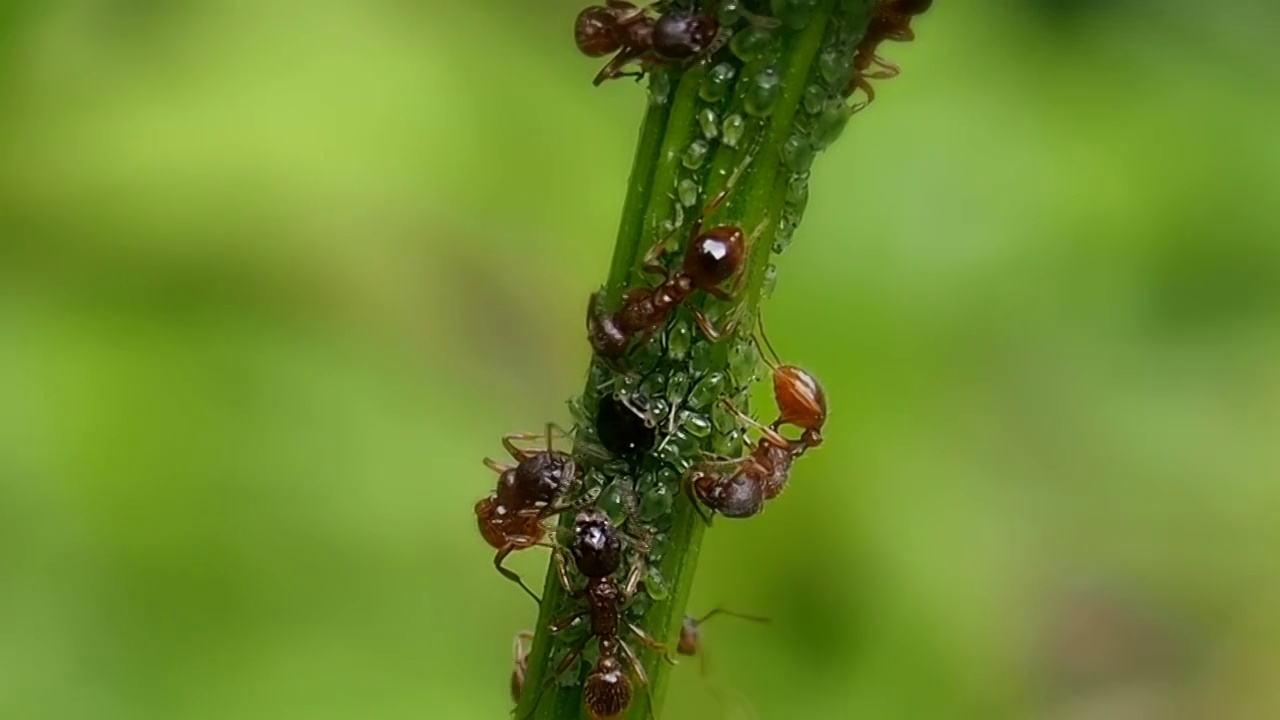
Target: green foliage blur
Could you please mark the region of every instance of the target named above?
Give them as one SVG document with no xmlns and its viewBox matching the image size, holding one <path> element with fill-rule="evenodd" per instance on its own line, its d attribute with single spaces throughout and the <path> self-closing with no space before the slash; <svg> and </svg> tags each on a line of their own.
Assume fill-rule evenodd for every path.
<svg viewBox="0 0 1280 720">
<path fill-rule="evenodd" d="M 579 391 L 588 359 L 582 316 L 588 293 L 605 277 L 644 97 L 633 83 L 589 84 L 600 63 L 576 54 L 569 27 L 582 1 L 236 0 L 12 0 L 0 6 L 0 719 L 505 718 L 511 635 L 534 622 L 533 603 L 495 573 L 470 509 L 495 479 L 479 460 L 501 454 L 500 435 L 569 420 L 564 401 Z M 769 627 L 718 618 L 704 633 L 708 662 L 679 666 L 663 718 L 941 718 L 1163 719 L 1280 717 L 1280 441 L 1280 57 L 1274 49 L 1280 13 L 1271 2 L 1011 2 L 941 2 L 917 24 L 918 42 L 884 47 L 903 68 L 817 165 L 807 219 L 780 264 L 779 287 L 765 310 L 774 345 L 824 380 L 833 410 L 825 447 L 798 464 L 788 493 L 753 521 L 718 523 L 705 544 L 692 610 L 724 606 L 773 618 Z M 539 582 L 546 554 L 528 552 L 513 565 Z"/>
</svg>

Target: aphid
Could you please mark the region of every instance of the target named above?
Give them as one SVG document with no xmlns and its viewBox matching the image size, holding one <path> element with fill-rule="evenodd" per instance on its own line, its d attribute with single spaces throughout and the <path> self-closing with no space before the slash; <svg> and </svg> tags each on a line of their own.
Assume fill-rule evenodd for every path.
<svg viewBox="0 0 1280 720">
<path fill-rule="evenodd" d="M 510 680 L 510 691 L 513 702 L 518 705 L 523 691 L 528 671 L 528 657 L 534 636 L 533 632 L 525 630 L 517 633 L 513 640 L 513 662 Z"/>
<path fill-rule="evenodd" d="M 706 461 L 694 467 L 684 479 L 686 493 L 712 511 L 729 518 L 746 518 L 759 513 L 764 503 L 780 494 L 785 487 L 792 463 L 801 455 L 822 443 L 821 431 L 827 416 L 825 395 L 816 379 L 804 369 L 779 363 L 775 356 L 769 363 L 773 371 L 775 399 L 779 407 L 779 417 L 769 426 L 763 426 L 724 400 L 725 406 L 742 421 L 761 430 L 762 436 L 750 454 L 739 459 Z M 779 431 L 781 425 L 795 425 L 804 431 L 798 440 L 788 440 Z M 764 344 L 772 352 L 766 337 Z"/>
<path fill-rule="evenodd" d="M 864 36 L 855 49 L 853 64 L 854 73 L 844 95 L 850 96 L 859 88 L 864 92 L 866 99 L 854 105 L 851 111 L 856 112 L 866 108 L 875 98 L 874 89 L 869 81 L 873 79 L 888 79 L 896 76 L 901 72 L 898 66 L 876 54 L 879 44 L 885 41 L 907 42 L 913 40 L 915 35 L 910 25 L 914 17 L 929 11 L 933 0 L 879 0 Z"/>
<path fill-rule="evenodd" d="M 600 396 L 595 421 L 596 434 L 601 445 L 615 456 L 630 457 L 646 452 L 654 446 L 657 436 L 657 430 L 646 417 L 639 413 L 629 400 L 621 398 L 611 392 Z"/>
<path fill-rule="evenodd" d="M 485 465 L 499 474 L 495 491 L 478 501 L 474 508 L 481 536 L 496 550 L 494 564 L 499 573 L 517 584 L 536 601 L 541 601 L 517 573 L 502 566 L 509 553 L 541 544 L 546 533 L 544 520 L 572 508 L 566 501 L 580 483 L 579 471 L 572 455 L 552 449 L 552 433 L 558 428 L 548 423 L 545 449 L 533 450 L 518 447 L 515 441 L 539 438 L 534 434 L 522 433 L 503 436 L 503 446 L 517 463 L 512 465 L 485 458 Z"/>
<path fill-rule="evenodd" d="M 616 53 L 592 81 L 597 86 L 609 79 L 627 76 L 641 77 L 650 67 L 686 61 L 694 57 L 710 55 L 723 44 L 715 15 L 673 7 L 655 16 L 653 12 L 662 2 L 643 8 L 624 0 L 607 0 L 605 5 L 590 6 L 581 11 L 575 22 L 575 41 L 580 51 L 591 58 Z M 623 73 L 623 68 L 632 61 L 639 65 L 640 71 Z"/>
<path fill-rule="evenodd" d="M 680 269 L 668 272 L 657 260 L 666 249 L 668 238 L 653 244 L 643 260 L 643 270 L 665 278 L 658 286 L 633 288 L 623 295 L 620 309 L 611 313 L 598 309 L 599 292 L 591 296 L 586 317 L 589 340 L 596 354 L 612 363 L 623 357 L 634 339 L 646 339 L 664 323 L 672 310 L 699 289 L 721 300 L 732 300 L 733 295 L 718 286 L 737 275 L 737 283 L 744 277 L 740 272 L 747 252 L 748 238 L 737 225 L 719 225 L 703 231 L 704 220 L 722 204 L 754 156 L 754 150 L 748 154 L 721 191 L 708 202 L 691 225 L 688 243 Z M 716 330 L 702 312 L 693 309 L 693 317 L 706 336 L 716 342 L 727 330 Z"/>
<path fill-rule="evenodd" d="M 585 599 L 587 608 L 570 616 L 550 621 L 548 628 L 551 633 L 558 633 L 588 617 L 590 621 L 590 633 L 568 653 L 540 689 L 538 695 L 525 717 L 532 715 L 544 690 L 572 665 L 593 637 L 598 641 L 598 659 L 585 681 L 583 689 L 584 706 L 593 720 L 615 718 L 629 707 L 632 697 L 632 686 L 623 665 L 624 661 L 646 693 L 651 692 L 648 677 L 634 652 L 619 635 L 624 624 L 642 644 L 660 653 L 673 664 L 668 648 L 635 625 L 622 619 L 622 610 L 635 594 L 643 572 L 642 563 L 637 560 L 630 569 L 621 587 L 613 575 L 622 564 L 622 540 L 605 514 L 597 510 L 580 512 L 576 518 L 569 550 L 579 572 L 588 578 L 586 586 L 580 590 L 573 589 L 562 550 L 557 549 L 554 555 L 557 574 L 569 597 Z M 639 547 L 638 556 L 643 557 L 645 548 Z"/>
</svg>

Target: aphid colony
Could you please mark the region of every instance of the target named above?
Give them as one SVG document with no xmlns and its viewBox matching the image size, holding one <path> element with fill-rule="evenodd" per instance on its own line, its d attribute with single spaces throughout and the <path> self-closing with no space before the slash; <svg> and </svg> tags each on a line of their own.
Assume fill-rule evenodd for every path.
<svg viewBox="0 0 1280 720">
<path fill-rule="evenodd" d="M 536 546 L 547 547 L 571 611 L 548 622 L 547 633 L 563 638 L 565 649 L 536 689 L 525 687 L 532 632 L 519 633 L 514 640 L 510 693 L 517 704 L 527 691 L 539 698 L 584 656 L 587 660 L 581 695 L 589 717 L 599 720 L 621 716 L 638 690 L 649 694 L 652 687 L 634 648 L 649 648 L 674 664 L 674 654 L 698 654 L 700 624 L 721 613 L 761 622 L 765 619 L 717 608 L 698 620 L 687 616 L 675 648 L 649 635 L 627 615 L 639 604 L 662 589 L 655 569 L 662 533 L 652 522 L 674 513 L 673 503 L 686 502 L 709 523 L 714 515 L 735 519 L 754 517 L 785 489 L 795 460 L 822 443 L 828 405 L 819 382 L 803 368 L 781 362 L 758 322 L 750 333 L 740 327 L 741 305 L 748 258 L 765 224 L 749 233 L 733 222 L 710 225 L 711 216 L 725 207 L 760 148 L 750 148 L 720 189 L 690 221 L 682 249 L 675 248 L 682 222 L 653 243 L 638 265 L 653 280 L 640 279 L 610 303 L 602 292 L 590 295 L 586 310 L 587 337 L 595 357 L 592 409 L 583 408 L 571 434 L 549 423 L 544 434 L 514 433 L 501 438 L 510 462 L 483 461 L 498 476 L 494 489 L 473 507 L 481 536 L 494 550 L 495 569 L 539 603 L 538 595 L 504 562 L 513 553 Z M 582 9 L 574 25 L 578 50 L 590 57 L 612 56 L 593 81 L 597 85 L 611 79 L 711 63 L 719 50 L 734 40 L 739 19 L 751 33 L 769 33 L 783 22 L 750 12 L 747 0 L 724 0 L 716 13 L 662 0 L 643 6 L 621 0 Z M 755 377 L 756 358 L 763 357 L 771 372 L 777 418 L 765 426 L 741 410 L 746 395 L 726 395 L 729 382 L 721 371 L 690 378 L 674 370 L 658 384 L 637 357 L 678 358 L 693 345 L 709 347 L 732 338 L 748 356 L 746 378 Z M 848 71 L 832 92 L 841 103 L 860 90 L 866 98 L 848 106 L 849 114 L 863 109 L 875 98 L 870 80 L 896 76 L 899 68 L 876 54 L 881 42 L 912 40 L 911 19 L 927 10 L 932 0 L 878 0 L 869 26 L 848 49 Z M 679 471 L 663 470 L 666 482 L 649 482 L 648 487 L 675 488 L 675 492 L 641 492 L 635 476 L 646 457 L 677 459 Z M 708 413 L 731 425 L 736 448 L 715 454 L 697 448 L 712 433 Z M 703 298 L 728 306 L 713 322 Z M 555 435 L 573 439 L 573 452 L 555 449 Z M 689 320 L 706 341 L 693 343 Z M 759 433 L 753 444 L 742 446 L 748 432 Z M 709 82 L 720 82 L 725 73 L 710 72 Z M 678 262 L 664 262 L 671 250 L 678 252 Z M 537 711 L 534 699 L 522 720 Z M 573 524 L 556 522 L 568 514 Z"/>
</svg>

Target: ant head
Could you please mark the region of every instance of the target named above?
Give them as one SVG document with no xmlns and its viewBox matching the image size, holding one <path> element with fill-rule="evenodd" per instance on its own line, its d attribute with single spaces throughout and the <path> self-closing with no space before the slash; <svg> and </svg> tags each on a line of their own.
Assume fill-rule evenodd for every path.
<svg viewBox="0 0 1280 720">
<path fill-rule="evenodd" d="M 686 615 L 683 620 L 680 635 L 676 649 L 678 654 L 689 656 L 696 655 L 699 643 L 699 625 L 696 619 L 691 616 Z"/>
<path fill-rule="evenodd" d="M 486 542 L 495 549 L 501 549 L 506 543 L 506 534 L 503 527 L 505 523 L 506 513 L 505 506 L 500 505 L 494 495 L 488 495 L 475 504 L 475 512 L 480 533 Z"/>
<path fill-rule="evenodd" d="M 580 12 L 575 22 L 575 41 L 580 51 L 589 57 L 600 57 L 620 50 L 621 43 L 618 37 L 618 26 L 614 11 L 604 6 L 589 6 Z"/>
<path fill-rule="evenodd" d="M 632 337 L 621 328 L 615 315 L 598 309 L 599 292 L 592 295 L 588 306 L 587 319 L 588 339 L 596 354 L 606 359 L 618 359 L 625 355 Z"/>
<path fill-rule="evenodd" d="M 575 520 L 574 537 L 571 547 L 571 551 L 580 572 L 589 577 L 607 577 L 617 570 L 621 563 L 621 542 L 607 516 L 598 510 L 580 512 Z"/>
<path fill-rule="evenodd" d="M 520 461 L 514 471 L 514 484 L 523 499 L 530 503 L 550 503 L 561 497 L 573 485 L 577 482 L 577 468 L 572 456 L 566 453 L 557 451 L 545 451 L 535 453 Z"/>
<path fill-rule="evenodd" d="M 725 225 L 715 227 L 700 235 L 688 246 L 683 262 L 683 272 L 691 278 L 696 287 L 707 288 L 716 286 L 734 275 L 742 265 L 745 253 L 745 237 L 741 229 L 735 226 Z"/>
<path fill-rule="evenodd" d="M 791 365 L 780 365 L 775 368 L 773 374 L 774 395 L 780 414 L 776 425 L 790 424 L 806 430 L 820 430 L 825 422 L 827 414 L 827 406 L 823 389 L 814 376 L 801 368 Z"/>
<path fill-rule="evenodd" d="M 707 49 L 716 38 L 718 31 L 718 24 L 714 16 L 686 10 L 674 10 L 663 15 L 654 23 L 652 41 L 654 52 L 663 58 L 675 60 L 687 59 Z"/>
<path fill-rule="evenodd" d="M 728 477 L 713 475 L 703 475 L 694 479 L 694 490 L 698 497 L 708 508 L 728 518 L 745 518 L 757 514 L 762 508 L 764 500 L 763 493 L 757 478 L 744 472 L 740 471 Z"/>
<path fill-rule="evenodd" d="M 588 676 L 583 687 L 584 704 L 593 720 L 605 720 L 618 717 L 630 706 L 632 693 L 631 684 L 617 659 L 611 655 L 605 655 L 602 647 L 602 656 L 593 670 Z"/>
</svg>

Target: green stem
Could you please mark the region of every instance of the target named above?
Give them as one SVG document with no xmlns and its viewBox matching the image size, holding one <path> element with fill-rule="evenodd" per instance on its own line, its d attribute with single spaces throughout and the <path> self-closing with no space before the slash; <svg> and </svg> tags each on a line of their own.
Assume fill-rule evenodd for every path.
<svg viewBox="0 0 1280 720">
<path fill-rule="evenodd" d="M 708 102 L 700 95 L 710 64 L 701 64 L 654 80 L 671 83 L 666 96 L 653 96 L 643 121 L 603 302 L 614 309 L 623 290 L 645 281 L 639 267 L 645 253 L 679 217 L 685 232 L 698 208 L 681 206 L 676 190 L 681 179 L 699 184 L 699 203 L 713 196 L 753 147 L 756 153 L 726 202 L 710 219 L 717 223 L 732 223 L 753 234 L 740 291 L 731 303 L 691 298 L 691 306 L 701 306 L 714 318 L 738 317 L 736 334 L 714 345 L 692 326 L 687 310 L 675 311 L 664 330 L 632 350 L 625 362 L 635 377 L 622 376 L 593 361 L 584 395 L 576 402 L 578 451 L 595 442 L 593 416 L 602 391 L 623 388 L 647 398 L 662 397 L 677 404 L 680 413 L 662 416 L 659 449 L 630 463 L 611 462 L 587 471 L 588 488 L 602 488 L 601 505 L 623 523 L 613 494 L 620 485 L 635 488 L 644 532 L 655 535 L 644 585 L 626 616 L 653 637 L 674 648 L 691 590 L 705 525 L 692 504 L 680 491 L 680 477 L 708 451 L 736 457 L 744 452 L 745 430 L 716 409 L 722 396 L 746 410 L 750 385 L 762 376 L 750 333 L 757 306 L 766 292 L 765 280 L 777 233 L 798 221 L 804 203 L 795 203 L 788 188 L 807 181 L 809 164 L 784 157 L 784 144 L 797 138 L 808 144 L 822 122 L 805 91 L 821 90 L 826 107 L 843 107 L 844 80 L 819 72 L 816 60 L 824 53 L 851 67 L 854 45 L 867 25 L 874 0 L 820 0 L 803 21 L 775 32 L 775 47 L 763 51 L 744 62 L 727 50 L 721 53 L 737 69 L 737 83 L 725 99 Z M 584 632 L 549 634 L 548 621 L 583 608 L 579 602 L 566 597 L 552 565 L 548 568 L 524 692 L 515 717 L 542 720 L 577 720 L 589 718 L 582 701 L 582 682 L 590 667 L 583 660 L 570 666 L 558 681 L 548 681 L 564 656 L 581 642 L 594 649 Z M 683 161 L 690 143 L 704 136 L 696 117 L 709 108 L 721 118 L 736 114 L 746 119 L 746 132 L 737 144 L 720 143 L 703 167 L 687 168 Z M 636 682 L 627 718 L 657 717 L 668 683 L 669 667 L 654 650 L 639 652 L 655 705 Z M 765 110 L 747 101 L 760 72 L 771 65 L 781 76 L 781 92 Z M 709 400 L 690 388 L 704 382 L 717 393 Z M 663 255 L 669 267 L 677 266 L 683 246 Z M 710 422 L 709 432 L 697 433 L 699 418 Z M 668 434 L 667 418 L 680 419 Z M 565 517 L 560 527 L 571 527 L 572 518 Z"/>
</svg>

